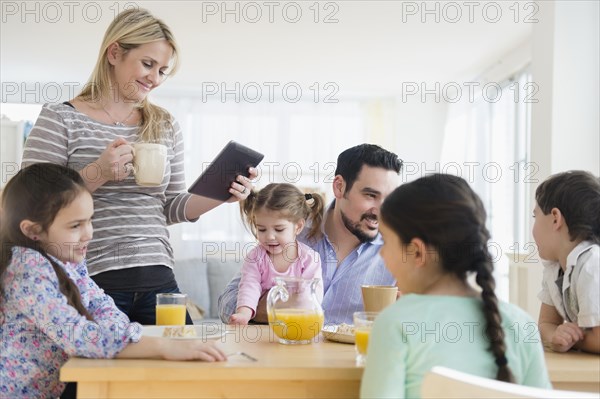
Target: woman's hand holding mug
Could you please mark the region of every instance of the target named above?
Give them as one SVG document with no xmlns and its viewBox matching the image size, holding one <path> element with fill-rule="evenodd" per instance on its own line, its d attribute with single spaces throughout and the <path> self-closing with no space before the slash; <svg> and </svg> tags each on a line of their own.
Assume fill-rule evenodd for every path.
<svg viewBox="0 0 600 399">
<path fill-rule="evenodd" d="M 121 181 L 128 177 L 132 173 L 132 168 L 126 165 L 131 165 L 133 158 L 133 148 L 124 138 L 118 138 L 109 144 L 96 161 L 96 163 L 100 169 L 102 178 L 108 181 Z"/>
</svg>

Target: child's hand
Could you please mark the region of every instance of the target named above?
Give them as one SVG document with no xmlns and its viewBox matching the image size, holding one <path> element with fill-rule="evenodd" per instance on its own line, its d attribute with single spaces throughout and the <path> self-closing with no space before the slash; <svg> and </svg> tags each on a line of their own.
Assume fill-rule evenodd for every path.
<svg viewBox="0 0 600 399">
<path fill-rule="evenodd" d="M 576 324 L 571 322 L 559 325 L 555 331 L 552 337 L 551 344 L 552 350 L 559 352 L 566 352 L 572 348 L 578 341 L 583 340 L 584 336 L 584 331 Z"/>
<path fill-rule="evenodd" d="M 253 310 L 245 306 L 241 306 L 243 307 L 238 308 L 236 312 L 230 316 L 229 323 L 229 324 L 238 325 L 247 325 L 253 314 Z"/>
<path fill-rule="evenodd" d="M 229 320 L 229 324 L 236 325 L 247 325 L 249 321 L 251 316 L 246 314 L 238 313 L 236 313 L 231 315 Z"/>
<path fill-rule="evenodd" d="M 212 342 L 203 343 L 202 340 L 167 340 L 168 342 L 163 352 L 164 359 L 169 360 L 200 360 L 210 362 L 227 360 L 226 355 Z"/>
</svg>

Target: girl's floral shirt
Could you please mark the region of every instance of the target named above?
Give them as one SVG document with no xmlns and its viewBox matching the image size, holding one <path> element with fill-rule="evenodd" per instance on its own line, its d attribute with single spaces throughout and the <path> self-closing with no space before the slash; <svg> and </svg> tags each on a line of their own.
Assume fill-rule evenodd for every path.
<svg viewBox="0 0 600 399">
<path fill-rule="evenodd" d="M 94 358 L 112 358 L 130 342 L 136 342 L 140 339 L 142 328 L 138 323 L 131 323 L 126 315 L 116 307 L 113 300 L 103 292 L 89 276 L 85 261 L 79 264 L 65 263 L 53 258 L 75 283 L 80 292 L 83 305 L 93 317 L 94 321 L 89 321 L 67 302 L 66 297 L 60 292 L 58 278 L 51 264 L 36 251 L 28 248 L 14 247 L 10 263 L 2 278 L 3 294 L 0 303 L 0 397 L 20 397 L 43 398 L 60 396 L 66 385 L 58 380 L 60 367 L 72 356 Z"/>
</svg>

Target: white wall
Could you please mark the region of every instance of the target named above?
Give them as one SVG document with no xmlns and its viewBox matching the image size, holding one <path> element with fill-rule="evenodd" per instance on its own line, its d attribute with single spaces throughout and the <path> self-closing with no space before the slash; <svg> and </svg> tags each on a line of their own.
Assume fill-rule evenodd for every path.
<svg viewBox="0 0 600 399">
<path fill-rule="evenodd" d="M 298 2 L 303 15 L 297 23 L 284 20 L 283 9 L 295 2 L 280 2 L 273 15 L 273 22 L 268 22 L 268 8 L 261 5 L 262 18 L 256 23 L 247 22 L 251 9 L 243 10 L 249 2 L 141 1 L 132 3 L 147 8 L 171 26 L 182 51 L 182 67 L 178 75 L 164 84 L 172 88 L 197 89 L 205 81 L 267 81 L 311 83 L 333 81 L 339 85 L 343 93 L 357 93 L 395 96 L 400 93 L 404 82 L 431 80 L 446 81 L 479 73 L 531 34 L 531 24 L 514 23 L 511 4 L 502 2 L 479 2 L 470 22 L 468 9 L 459 2 L 461 18 L 455 21 L 443 1 L 426 5 L 419 2 L 376 1 Z M 122 9 L 127 2 L 83 2 L 77 2 L 71 17 L 65 2 L 55 2 L 61 15 L 57 19 L 55 7 L 49 7 L 43 2 L 3 2 L 3 20 L 0 28 L 1 78 L 3 82 L 85 82 L 94 64 L 103 33 L 117 11 Z M 501 4 L 501 19 L 492 23 L 487 15 L 493 16 L 493 6 L 483 15 L 484 3 Z M 230 9 L 239 8 L 239 15 L 223 13 L 224 8 Z M 219 7 L 215 15 L 206 10 L 211 6 Z M 318 22 L 314 23 L 316 3 L 319 9 Z M 288 7 L 287 16 L 293 15 L 293 7 Z M 333 23 L 323 22 L 330 15 Z M 425 11 L 437 8 L 432 14 Z"/>
<path fill-rule="evenodd" d="M 423 176 L 434 171 L 440 172 L 440 163 L 444 132 L 448 107 L 446 102 L 419 102 L 415 100 L 403 102 L 399 97 L 396 108 L 396 115 L 397 121 L 395 141 L 392 147 L 401 158 L 405 161 L 403 181 L 409 181 Z"/>
<path fill-rule="evenodd" d="M 600 53 L 600 36 L 598 16 L 600 15 L 600 3 L 596 1 L 563 1 L 555 3 L 555 40 L 553 84 L 552 96 L 554 109 L 552 121 L 552 173 L 572 169 L 585 169 L 600 175 L 600 105 L 599 101 Z"/>
<path fill-rule="evenodd" d="M 540 23 L 534 26 L 533 69 L 533 77 L 540 90 L 538 95 L 539 103 L 533 105 L 532 116 L 531 160 L 540 166 L 538 178 L 542 180 L 554 173 L 571 169 L 584 169 L 600 175 L 600 131 L 599 74 L 600 40 L 599 23 L 600 3 L 593 1 L 569 1 L 549 2 L 539 1 L 541 14 Z"/>
</svg>

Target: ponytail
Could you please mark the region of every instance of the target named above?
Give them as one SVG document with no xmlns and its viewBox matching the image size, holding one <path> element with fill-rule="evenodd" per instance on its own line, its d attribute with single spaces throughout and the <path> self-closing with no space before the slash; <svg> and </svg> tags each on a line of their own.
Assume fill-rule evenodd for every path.
<svg viewBox="0 0 600 399">
<path fill-rule="evenodd" d="M 321 195 L 315 193 L 309 194 L 305 194 L 305 198 L 308 202 L 312 200 L 312 204 L 308 205 L 310 209 L 310 212 L 308 218 L 311 222 L 310 230 L 307 235 L 307 238 L 310 239 L 320 238 L 322 234 L 321 226 L 323 221 L 324 209 L 324 200 Z"/>
<path fill-rule="evenodd" d="M 240 214 L 245 226 L 256 238 L 257 232 L 254 221 L 254 212 L 255 206 L 257 202 L 257 193 L 252 189 L 246 199 L 239 202 L 240 210 Z"/>
<path fill-rule="evenodd" d="M 507 382 L 514 382 L 514 377 L 508 365 L 506 355 L 505 334 L 501 324 L 501 318 L 498 306 L 498 301 L 494 291 L 495 289 L 495 281 L 491 271 L 492 265 L 490 261 L 479 263 L 476 278 L 476 282 L 482 289 L 483 312 L 486 320 L 487 325 L 485 330 L 490 343 L 490 350 L 495 358 L 495 362 L 498 367 L 496 378 L 497 380 Z"/>
</svg>

